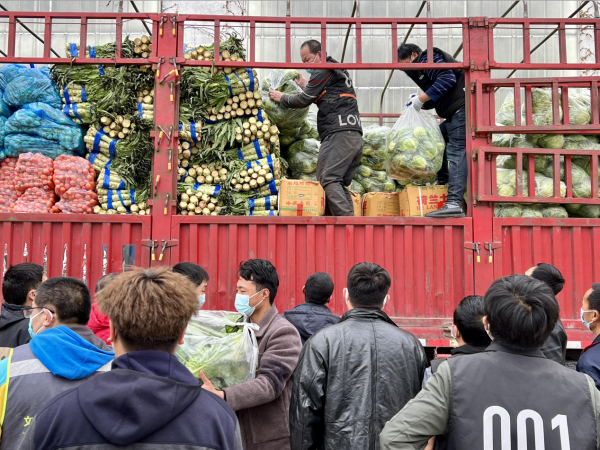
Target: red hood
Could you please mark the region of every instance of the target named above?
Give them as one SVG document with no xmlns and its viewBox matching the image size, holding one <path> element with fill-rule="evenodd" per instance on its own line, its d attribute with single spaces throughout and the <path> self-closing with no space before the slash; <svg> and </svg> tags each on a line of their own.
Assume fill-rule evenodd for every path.
<svg viewBox="0 0 600 450">
<path fill-rule="evenodd" d="M 87 326 L 96 336 L 104 341 L 108 344 L 108 339 L 110 335 L 109 326 L 109 321 L 108 316 L 103 315 L 99 309 L 95 301 L 92 306 L 92 310 L 90 315 L 90 319 Z"/>
</svg>

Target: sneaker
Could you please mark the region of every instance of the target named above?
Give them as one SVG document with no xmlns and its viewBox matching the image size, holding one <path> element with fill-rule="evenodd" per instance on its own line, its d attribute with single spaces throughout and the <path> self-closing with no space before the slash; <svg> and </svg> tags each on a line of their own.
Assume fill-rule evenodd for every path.
<svg viewBox="0 0 600 450">
<path fill-rule="evenodd" d="M 459 218 L 466 217 L 463 211 L 461 206 L 457 205 L 449 205 L 447 204 L 438 210 L 429 213 L 425 215 L 425 217 L 436 218 L 446 218 L 450 217 L 455 218 Z"/>
</svg>

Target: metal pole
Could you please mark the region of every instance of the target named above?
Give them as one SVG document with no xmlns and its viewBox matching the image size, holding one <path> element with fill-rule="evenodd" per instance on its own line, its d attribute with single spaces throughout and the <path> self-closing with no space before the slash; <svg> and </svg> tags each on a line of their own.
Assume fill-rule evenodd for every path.
<svg viewBox="0 0 600 450">
<path fill-rule="evenodd" d="M 45 41 L 41 38 L 32 30 L 24 24 L 18 19 L 16 19 L 16 22 L 22 26 L 27 31 L 31 34 L 39 41 L 42 43 Z M 57 57 L 59 58 L 61 57 L 55 50 L 51 48 L 52 53 Z M 4 11 L 8 12 L 10 11 L 1 4 L 0 5 L 0 9 L 4 10 Z M 1 53 L 5 55 L 3 56 L 8 56 L 3 52 Z"/>
<path fill-rule="evenodd" d="M 379 124 L 382 125 L 383 119 L 383 104 L 384 96 L 393 76 L 394 70 L 392 70 L 385 85 L 381 95 L 380 104 L 380 117 Z M 430 16 L 430 6 L 428 1 L 422 1 L 419 9 L 415 17 L 419 17 L 426 4 L 428 8 L 428 13 Z M 414 27 L 414 24 L 412 24 L 409 29 L 403 41 L 403 45 L 406 43 Z M 396 43 L 391 44 L 396 46 Z"/>
<path fill-rule="evenodd" d="M 513 2 L 513 3 L 502 15 L 501 17 L 506 17 L 516 6 L 521 0 L 517 0 Z M 459 55 L 463 48 L 463 43 L 461 43 L 459 47 L 456 51 L 453 56 L 453 58 L 455 58 Z M 523 0 L 524 6 L 524 10 L 528 9 L 527 8 L 527 2 Z M 524 12 L 525 17 L 527 17 L 525 14 Z M 496 26 L 495 24 L 494 27 Z"/>
<path fill-rule="evenodd" d="M 142 24 L 143 24 L 146 30 L 149 35 L 152 35 L 152 32 L 146 23 L 142 20 Z M 138 13 L 140 12 L 138 8 L 133 0 L 130 1 L 130 2 L 132 6 L 136 13 Z"/>
<path fill-rule="evenodd" d="M 349 37 L 349 35 L 351 31 L 352 24 L 349 24 L 348 27 L 344 44 L 343 51 L 341 59 L 341 63 L 343 63 L 344 62 L 345 54 Z M 357 10 L 358 1 L 355 0 L 354 3 L 352 12 L 351 17 L 352 18 L 354 17 Z"/>
<path fill-rule="evenodd" d="M 530 55 L 531 54 L 539 48 L 555 34 L 559 29 L 558 27 L 549 34 L 536 46 L 530 51 Z M 568 16 L 568 18 L 572 18 L 582 10 L 589 2 L 589 0 L 584 2 L 572 13 L 572 14 Z M 506 77 L 509 78 L 519 69 L 515 69 Z M 524 59 L 520 62 L 524 64 Z M 496 90 L 498 89 L 497 87 Z"/>
</svg>

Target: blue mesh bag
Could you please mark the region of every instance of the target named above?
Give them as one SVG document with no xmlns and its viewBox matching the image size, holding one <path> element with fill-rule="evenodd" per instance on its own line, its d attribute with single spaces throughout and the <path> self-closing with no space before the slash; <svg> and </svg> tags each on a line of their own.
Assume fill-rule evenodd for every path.
<svg viewBox="0 0 600 450">
<path fill-rule="evenodd" d="M 5 141 L 5 147 L 4 151 L 5 157 L 17 157 L 22 153 L 32 152 L 33 153 L 39 153 L 47 157 L 54 159 L 63 154 L 70 155 L 81 156 L 71 151 L 67 150 L 55 141 L 36 136 L 32 136 L 25 134 L 11 134 L 6 136 Z"/>
<path fill-rule="evenodd" d="M 2 99 L 2 94 L 0 90 L 0 116 L 7 118 L 12 114 L 12 110 L 11 109 Z"/>
<path fill-rule="evenodd" d="M 83 135 L 82 128 L 65 115 L 64 115 L 60 109 L 56 109 L 44 103 L 32 103 L 15 112 L 6 122 L 5 131 L 7 136 L 15 134 L 24 134 L 38 137 L 54 142 L 63 148 L 63 152 L 71 152 L 76 155 L 81 156 L 85 155 L 85 145 L 83 141 Z M 34 152 L 36 151 L 31 149 L 25 151 L 30 151 Z"/>
<path fill-rule="evenodd" d="M 17 78 L 9 82 L 4 92 L 3 97 L 4 102 L 11 107 L 18 109 L 27 104 L 38 102 L 45 103 L 55 108 L 61 108 L 62 101 L 58 91 L 50 79 L 44 76 L 42 78 L 32 77 L 29 75 L 22 75 Z M 33 71 L 38 69 L 29 69 Z"/>
</svg>

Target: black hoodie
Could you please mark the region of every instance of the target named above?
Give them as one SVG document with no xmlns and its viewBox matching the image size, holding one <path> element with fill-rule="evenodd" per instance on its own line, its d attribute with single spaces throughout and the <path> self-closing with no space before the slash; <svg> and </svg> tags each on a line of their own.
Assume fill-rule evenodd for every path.
<svg viewBox="0 0 600 450">
<path fill-rule="evenodd" d="M 92 450 L 118 448 L 135 444 L 137 450 L 162 448 L 176 450 L 199 449 L 242 450 L 240 428 L 235 414 L 225 402 L 215 395 L 201 388 L 197 379 L 172 354 L 156 351 L 140 351 L 126 354 L 114 360 L 112 371 L 96 376 L 79 386 L 56 397 L 38 414 L 19 449 L 86 448 Z"/>
<path fill-rule="evenodd" d="M 0 320 L 0 347 L 7 347 L 14 348 L 28 343 L 31 339 L 28 331 L 29 321 L 23 314 L 23 310 L 25 306 L 11 304 L 4 302 L 1 307 Z"/>
</svg>

